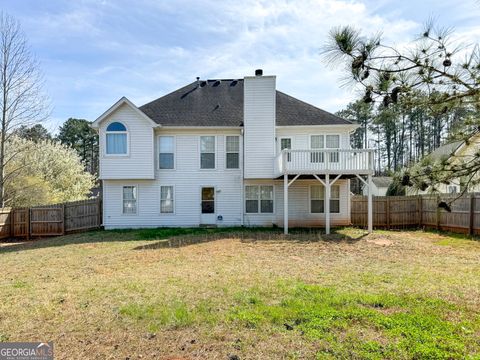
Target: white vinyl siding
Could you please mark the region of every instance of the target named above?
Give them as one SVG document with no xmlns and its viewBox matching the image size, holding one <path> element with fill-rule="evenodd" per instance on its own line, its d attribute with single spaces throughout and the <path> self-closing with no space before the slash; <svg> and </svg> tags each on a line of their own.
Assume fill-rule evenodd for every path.
<svg viewBox="0 0 480 360">
<path fill-rule="evenodd" d="M 301 226 L 313 227 L 324 226 L 325 222 L 325 213 L 312 213 L 310 210 L 310 186 L 322 185 L 316 180 L 297 180 L 288 188 L 288 194 L 289 198 L 288 207 L 289 221 L 290 227 Z M 283 180 L 281 181 L 275 181 L 274 190 L 274 213 L 270 214 L 254 213 L 244 213 L 244 226 L 272 226 L 272 224 L 283 227 Z M 331 213 L 331 226 L 342 226 L 350 224 L 349 184 L 349 180 L 343 179 L 338 179 L 333 186 L 338 186 L 340 197 L 338 201 L 340 211 L 337 213 Z M 262 185 L 266 185 L 271 182 L 267 180 L 245 180 L 245 186 Z M 332 198 L 331 206 L 334 200 Z"/>
<path fill-rule="evenodd" d="M 215 160 L 216 162 L 215 155 L 215 136 L 200 136 L 200 169 L 215 169 Z"/>
<path fill-rule="evenodd" d="M 177 170 L 173 172 L 165 172 L 157 171 L 159 180 L 137 180 L 129 182 L 122 180 L 103 180 L 104 212 L 104 225 L 106 229 L 123 228 L 164 227 L 194 227 L 200 224 L 201 207 L 200 202 L 200 191 L 202 186 L 215 186 L 217 191 L 215 195 L 215 212 L 217 216 L 222 216 L 222 220 L 216 220 L 217 226 L 273 226 L 271 225 L 283 226 L 283 181 L 274 181 L 274 192 L 273 213 L 260 213 L 257 195 L 255 201 L 259 210 L 255 213 L 247 213 L 245 208 L 240 171 L 210 172 L 198 172 L 198 159 L 187 155 L 192 153 L 187 151 L 185 157 L 181 156 L 180 146 L 186 145 L 186 149 L 195 150 L 198 146 L 198 136 L 196 143 L 193 136 L 177 137 L 178 153 Z M 288 207 L 290 226 L 323 226 L 325 222 L 325 213 L 310 213 L 310 186 L 319 184 L 318 180 L 296 180 L 289 188 L 289 203 Z M 348 180 L 340 179 L 334 184 L 340 186 L 339 213 L 331 213 L 331 226 L 350 225 Z M 122 192 L 125 185 L 137 186 L 137 214 L 128 216 L 122 213 Z M 160 186 L 174 185 L 174 214 L 160 214 Z M 245 186 L 254 185 L 258 190 L 261 185 L 272 186 L 272 180 L 245 180 Z M 194 171 L 180 170 L 182 176 L 178 176 L 179 168 L 183 169 L 185 162 L 194 167 Z M 223 152 L 223 142 L 218 146 Z"/>
<path fill-rule="evenodd" d="M 254 77 L 245 77 L 244 82 L 244 157 L 244 177 L 247 179 L 272 178 L 274 170 L 274 159 L 276 150 L 275 137 L 276 97 L 276 78 L 273 76 L 258 76 Z"/>
<path fill-rule="evenodd" d="M 155 168 L 155 179 L 149 180 L 132 179 L 128 181 L 122 180 L 105 180 L 103 189 L 105 214 L 104 218 L 105 228 L 179 227 L 194 227 L 200 225 L 201 207 L 201 187 L 211 186 L 216 188 L 215 199 L 215 224 L 220 227 L 225 226 L 242 226 L 243 213 L 242 152 L 241 129 L 173 129 L 157 128 L 155 132 L 155 141 L 154 158 L 152 164 Z M 175 136 L 175 170 L 162 170 L 158 168 L 158 136 Z M 201 170 L 199 163 L 200 139 L 203 135 L 216 137 L 216 164 L 217 170 Z M 122 212 L 122 189 L 123 185 L 138 185 L 138 203 L 137 216 L 128 216 L 128 222 Z M 240 136 L 240 168 L 226 170 L 226 136 Z M 174 214 L 160 213 L 160 199 L 161 193 L 160 186 L 174 186 Z M 221 215 L 221 219 L 216 218 Z"/>
<path fill-rule="evenodd" d="M 135 186 L 123 186 L 123 196 L 122 200 L 123 210 L 123 214 L 136 214 L 137 212 L 137 187 Z"/>
<path fill-rule="evenodd" d="M 245 186 L 245 213 L 274 213 L 274 193 L 273 186 L 267 185 L 263 185 L 259 186 Z"/>
<path fill-rule="evenodd" d="M 174 187 L 172 186 L 161 186 L 160 189 L 160 212 L 163 214 L 173 214 L 174 212 Z"/>
<path fill-rule="evenodd" d="M 99 131 L 100 151 L 100 179 L 153 179 L 155 175 L 156 161 L 155 163 L 154 136 L 152 125 L 127 104 L 123 104 L 106 119 L 100 125 Z M 107 126 L 113 122 L 118 122 L 124 124 L 127 130 L 126 140 L 127 144 L 127 154 L 119 155 L 111 155 L 107 154 Z"/>
<path fill-rule="evenodd" d="M 158 136 L 159 145 L 158 143 L 159 153 L 159 169 L 174 169 L 175 165 L 175 140 L 174 136 Z"/>
<path fill-rule="evenodd" d="M 226 136 L 226 168 L 229 169 L 238 169 L 240 165 L 240 140 L 239 142 L 240 137 L 238 136 Z"/>
</svg>

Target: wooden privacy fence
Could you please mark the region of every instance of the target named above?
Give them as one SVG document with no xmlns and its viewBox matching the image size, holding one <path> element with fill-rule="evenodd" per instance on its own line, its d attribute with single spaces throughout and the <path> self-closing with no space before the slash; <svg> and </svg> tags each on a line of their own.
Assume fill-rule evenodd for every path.
<svg viewBox="0 0 480 360">
<path fill-rule="evenodd" d="M 63 235 L 67 233 L 85 231 L 101 227 L 102 215 L 101 211 L 102 209 L 100 198 L 92 199 L 59 204 L 32 207 L 30 208 L 0 208 L 0 239 L 11 238 L 24 238 Z"/>
<path fill-rule="evenodd" d="M 454 194 L 410 196 L 387 196 L 373 197 L 373 226 L 377 228 L 395 229 L 417 227 L 424 227 L 433 228 L 455 232 L 471 234 L 480 234 L 480 195 L 476 193 L 462 195 L 461 198 Z M 367 227 L 367 212 L 368 200 L 366 196 L 353 196 L 351 199 L 351 221 L 354 226 Z M 438 204 L 443 201 L 450 205 L 451 212 L 439 207 Z"/>
</svg>

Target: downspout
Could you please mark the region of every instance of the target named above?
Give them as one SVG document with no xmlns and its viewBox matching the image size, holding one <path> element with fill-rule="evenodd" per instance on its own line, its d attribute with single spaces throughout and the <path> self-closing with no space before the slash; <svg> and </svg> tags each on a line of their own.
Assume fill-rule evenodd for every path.
<svg viewBox="0 0 480 360">
<path fill-rule="evenodd" d="M 241 129 L 242 147 L 242 157 L 241 178 L 241 223 L 242 227 L 246 225 L 244 224 L 245 220 L 245 208 L 244 210 L 245 204 L 245 199 L 244 201 L 245 192 L 244 187 L 245 189 L 244 182 L 244 177 L 245 157 L 245 153 L 244 132 L 244 128 Z"/>
</svg>

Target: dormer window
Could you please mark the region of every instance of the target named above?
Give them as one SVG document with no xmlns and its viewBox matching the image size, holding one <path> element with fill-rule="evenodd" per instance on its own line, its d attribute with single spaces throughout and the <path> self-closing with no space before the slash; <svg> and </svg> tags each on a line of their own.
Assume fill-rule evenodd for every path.
<svg viewBox="0 0 480 360">
<path fill-rule="evenodd" d="M 128 151 L 127 146 L 127 131 L 126 126 L 119 122 L 114 122 L 109 124 L 106 130 L 106 155 L 127 155 Z"/>
</svg>

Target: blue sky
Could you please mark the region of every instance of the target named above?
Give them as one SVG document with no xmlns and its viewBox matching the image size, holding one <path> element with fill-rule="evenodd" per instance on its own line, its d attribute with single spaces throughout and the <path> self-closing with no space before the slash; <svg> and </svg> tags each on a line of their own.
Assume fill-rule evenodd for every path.
<svg viewBox="0 0 480 360">
<path fill-rule="evenodd" d="M 418 35 L 425 20 L 433 16 L 440 25 L 455 27 L 457 37 L 467 43 L 479 42 L 480 36 L 480 3 L 476 0 L 458 1 L 403 1 L 277 0 L 268 1 L 154 0 L 78 0 L 74 1 L 44 0 L 0 0 L 1 8 L 20 21 L 45 76 L 45 89 L 51 99 L 53 110 L 47 126 L 53 132 L 69 117 L 85 118 L 92 121 L 123 95 L 139 106 L 193 81 L 197 75 L 203 78 L 238 78 L 252 74 L 256 68 L 264 68 L 264 73 L 277 75 L 277 89 L 332 112 L 339 110 L 355 97 L 355 91 L 340 86 L 341 70 L 328 67 L 321 59 L 319 53 L 329 31 L 334 26 L 350 24 L 369 33 L 382 31 L 388 42 L 401 45 Z"/>
</svg>

